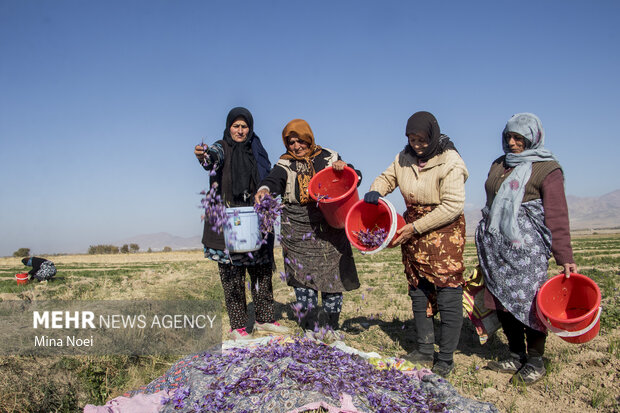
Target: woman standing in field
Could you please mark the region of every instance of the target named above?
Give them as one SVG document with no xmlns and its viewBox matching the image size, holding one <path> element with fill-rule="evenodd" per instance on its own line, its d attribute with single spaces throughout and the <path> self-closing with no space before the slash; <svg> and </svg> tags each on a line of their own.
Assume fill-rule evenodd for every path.
<svg viewBox="0 0 620 413">
<path fill-rule="evenodd" d="M 364 198 L 366 202 L 376 204 L 381 196 L 385 196 L 399 187 L 407 207 L 404 217 L 407 224 L 400 229 L 394 242 L 401 245 L 403 262 L 408 283 L 417 335 L 417 349 L 404 357 L 417 364 L 433 364 L 432 371 L 446 377 L 454 367 L 453 354 L 458 344 L 463 318 L 462 314 L 463 254 L 465 239 L 465 221 L 463 213 L 465 198 L 465 182 L 468 176 L 466 166 L 447 135 L 441 134 L 437 119 L 430 112 L 417 112 L 408 119 L 405 133 L 409 142 L 391 164 L 373 183 Z M 438 310 L 441 317 L 441 330 L 438 358 L 434 361 L 434 331 L 433 316 Z"/>
<path fill-rule="evenodd" d="M 343 229 L 336 229 L 329 226 L 314 201 L 309 196 L 308 185 L 312 177 L 321 170 L 331 166 L 336 171 L 342 171 L 347 165 L 336 152 L 316 145 L 313 133 L 308 123 L 301 119 L 294 119 L 287 124 L 282 133 L 283 141 L 286 151 L 280 158 L 267 178 L 263 180 L 255 198 L 258 203 L 268 192 L 283 196 L 284 205 L 281 228 L 282 236 L 281 240 L 288 285 L 294 288 L 297 300 L 296 309 L 301 314 L 300 323 L 305 330 L 314 328 L 316 311 L 310 311 L 318 307 L 318 292 L 321 292 L 323 308 L 327 316 L 327 324 L 333 329 L 337 329 L 343 300 L 343 292 L 359 288 L 359 282 L 350 244 Z"/>
<path fill-rule="evenodd" d="M 558 265 L 562 266 L 566 277 L 577 271 L 572 252 L 567 205 L 564 190 L 563 170 L 551 152 L 544 148 L 544 133 L 540 119 L 531 113 L 519 113 L 510 118 L 502 132 L 502 145 L 505 155 L 493 161 L 485 185 L 487 199 L 482 218 L 476 231 L 476 241 L 479 259 L 488 291 L 492 294 L 500 322 L 508 340 L 510 354 L 508 358 L 498 362 L 492 361 L 487 367 L 496 371 L 513 373 L 511 382 L 519 381 L 529 384 L 539 380 L 547 373 L 542 359 L 546 338 L 546 330 L 536 315 L 535 297 L 540 286 L 547 280 L 548 261 L 552 253 Z"/>
<path fill-rule="evenodd" d="M 273 237 L 257 251 L 252 254 L 230 253 L 226 250 L 223 234 L 213 230 L 206 218 L 202 239 L 206 257 L 218 262 L 220 277 L 224 291 L 226 307 L 231 326 L 230 335 L 231 339 L 240 339 L 251 338 L 246 331 L 247 317 L 247 306 L 245 292 L 245 279 L 246 269 L 250 276 L 252 298 L 255 305 L 256 317 L 255 331 L 284 333 L 289 330 L 275 322 L 272 282 L 273 256 Z M 231 109 L 227 117 L 223 138 L 208 147 L 197 145 L 194 151 L 196 157 L 205 170 L 210 171 L 210 184 L 222 198 L 224 204 L 228 207 L 251 206 L 259 182 L 270 172 L 271 166 L 268 156 L 259 138 L 253 131 L 253 117 L 247 109 L 240 107 Z"/>
</svg>

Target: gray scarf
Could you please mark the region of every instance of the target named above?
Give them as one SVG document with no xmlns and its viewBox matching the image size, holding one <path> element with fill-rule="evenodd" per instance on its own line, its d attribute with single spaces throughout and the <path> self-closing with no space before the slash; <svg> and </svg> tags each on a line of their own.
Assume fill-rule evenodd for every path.
<svg viewBox="0 0 620 413">
<path fill-rule="evenodd" d="M 501 234 L 508 239 L 515 248 L 522 248 L 524 244 L 524 238 L 517 224 L 517 215 L 523 199 L 526 184 L 531 176 L 533 162 L 558 161 L 549 150 L 544 148 L 544 131 L 540 120 L 536 115 L 529 113 L 520 113 L 512 116 L 505 126 L 502 135 L 502 144 L 507 166 L 514 168 L 510 175 L 506 178 L 500 187 L 490 208 L 489 215 L 488 231 Z M 518 133 L 525 138 L 527 149 L 518 154 L 511 153 L 506 136 L 508 132 Z"/>
</svg>

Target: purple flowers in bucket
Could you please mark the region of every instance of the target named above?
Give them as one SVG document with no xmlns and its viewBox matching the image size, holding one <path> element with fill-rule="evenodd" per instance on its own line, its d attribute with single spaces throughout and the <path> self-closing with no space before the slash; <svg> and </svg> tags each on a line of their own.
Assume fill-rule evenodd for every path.
<svg viewBox="0 0 620 413">
<path fill-rule="evenodd" d="M 383 228 L 376 227 L 372 229 L 361 230 L 354 233 L 361 244 L 369 248 L 377 248 L 381 246 L 385 240 L 387 236 L 387 231 Z"/>
<path fill-rule="evenodd" d="M 319 194 L 318 196 L 317 194 L 317 201 L 316 206 L 318 207 L 320 202 L 324 200 L 330 199 L 330 196 L 326 194 L 324 195 Z M 320 185 L 319 186 L 320 188 Z"/>
</svg>

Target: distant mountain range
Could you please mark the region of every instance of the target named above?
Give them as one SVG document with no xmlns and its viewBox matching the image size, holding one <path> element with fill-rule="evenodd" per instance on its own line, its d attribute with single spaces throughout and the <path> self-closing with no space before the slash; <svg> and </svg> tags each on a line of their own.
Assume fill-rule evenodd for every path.
<svg viewBox="0 0 620 413">
<path fill-rule="evenodd" d="M 586 229 L 609 228 L 616 228 L 620 227 L 620 189 L 599 197 L 582 198 L 568 195 L 567 198 L 571 223 L 571 229 Z"/>
<path fill-rule="evenodd" d="M 620 189 L 599 197 L 580 197 L 569 195 L 567 197 L 570 219 L 571 230 L 581 230 L 611 228 L 620 228 Z M 112 243 L 118 246 L 134 243 L 139 245 L 141 251 L 145 251 L 150 248 L 154 251 L 158 251 L 167 246 L 174 250 L 193 249 L 202 249 L 201 235 L 190 237 L 181 237 L 162 232 L 158 233 L 139 235 Z M 467 225 L 467 235 L 473 235 L 476 227 L 481 217 L 480 208 L 474 209 L 466 209 L 465 214 Z"/>
<path fill-rule="evenodd" d="M 599 197 L 580 197 L 567 195 L 567 202 L 569 211 L 570 225 L 572 231 L 582 230 L 599 229 L 620 228 L 620 189 Z M 470 209 L 465 211 L 467 227 L 467 235 L 473 235 L 481 216 L 480 209 Z"/>
</svg>

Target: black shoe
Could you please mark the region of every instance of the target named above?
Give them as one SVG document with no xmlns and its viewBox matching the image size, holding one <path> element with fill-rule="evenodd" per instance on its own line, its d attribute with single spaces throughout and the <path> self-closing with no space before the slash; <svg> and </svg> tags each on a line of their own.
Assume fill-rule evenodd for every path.
<svg viewBox="0 0 620 413">
<path fill-rule="evenodd" d="M 525 355 L 521 355 L 514 353 L 510 353 L 510 355 L 508 358 L 498 361 L 491 361 L 487 364 L 486 368 L 493 371 L 500 372 L 511 373 L 515 373 L 519 371 L 524 365 L 526 360 Z"/>
<path fill-rule="evenodd" d="M 546 374 L 546 370 L 544 364 L 540 366 L 535 365 L 529 362 L 527 362 L 519 371 L 514 374 L 510 380 L 510 384 L 518 384 L 522 383 L 527 385 L 535 383 L 542 379 Z"/>
<path fill-rule="evenodd" d="M 434 359 L 434 354 L 429 354 L 421 353 L 417 350 L 415 350 L 402 357 L 403 359 L 408 361 L 414 364 L 418 364 L 423 366 L 428 367 L 432 366 Z"/>
<path fill-rule="evenodd" d="M 318 315 L 316 310 L 314 309 L 310 309 L 312 310 L 308 310 L 306 314 L 302 317 L 299 323 L 300 327 L 304 330 L 308 330 L 313 331 L 318 324 Z"/>
<path fill-rule="evenodd" d="M 337 313 L 327 313 L 327 324 L 333 331 L 338 330 L 339 326 L 339 322 L 340 312 L 335 312 Z"/>
<path fill-rule="evenodd" d="M 439 360 L 433 365 L 432 370 L 431 368 L 432 372 L 445 378 L 446 377 L 451 373 L 454 368 L 454 363 L 453 361 L 449 363 L 445 361 Z"/>
</svg>

